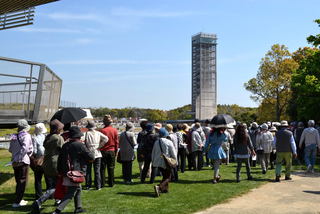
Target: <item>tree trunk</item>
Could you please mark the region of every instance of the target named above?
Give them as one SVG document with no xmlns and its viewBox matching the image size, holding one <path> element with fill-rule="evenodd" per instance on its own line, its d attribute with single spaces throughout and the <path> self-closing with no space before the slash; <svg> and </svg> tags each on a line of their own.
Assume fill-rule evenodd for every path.
<svg viewBox="0 0 320 214">
<path fill-rule="evenodd" d="M 277 89 L 276 102 L 276 121 L 280 121 L 280 115 L 281 117 L 280 110 L 280 99 L 278 90 Z"/>
</svg>

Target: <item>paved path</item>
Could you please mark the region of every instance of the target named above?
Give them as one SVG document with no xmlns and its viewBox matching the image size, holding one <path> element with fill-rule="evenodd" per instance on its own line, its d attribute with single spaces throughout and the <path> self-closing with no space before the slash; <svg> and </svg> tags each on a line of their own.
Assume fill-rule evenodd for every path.
<svg viewBox="0 0 320 214">
<path fill-rule="evenodd" d="M 286 181 L 282 180 L 278 183 L 271 182 L 253 190 L 246 194 L 232 199 L 222 204 L 217 205 L 206 210 L 195 213 L 198 214 L 243 214 L 305 214 L 320 214 L 320 174 L 316 174 L 310 175 L 303 172 L 298 172 L 292 175 L 293 181 Z"/>
</svg>

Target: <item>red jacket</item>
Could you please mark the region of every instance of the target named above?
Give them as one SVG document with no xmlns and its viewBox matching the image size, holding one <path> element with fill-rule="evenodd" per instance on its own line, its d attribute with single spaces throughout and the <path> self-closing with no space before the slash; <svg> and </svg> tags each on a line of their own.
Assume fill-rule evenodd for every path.
<svg viewBox="0 0 320 214">
<path fill-rule="evenodd" d="M 117 151 L 118 149 L 119 144 L 118 133 L 117 129 L 113 128 L 111 125 L 100 130 L 100 132 L 101 132 L 109 138 L 108 142 L 99 150 L 101 151 Z"/>
</svg>

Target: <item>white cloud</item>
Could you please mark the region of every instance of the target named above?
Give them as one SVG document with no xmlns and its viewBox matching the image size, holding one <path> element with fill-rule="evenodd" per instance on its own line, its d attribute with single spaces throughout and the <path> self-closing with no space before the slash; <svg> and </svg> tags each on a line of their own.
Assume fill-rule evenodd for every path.
<svg viewBox="0 0 320 214">
<path fill-rule="evenodd" d="M 132 60 L 121 59 L 117 60 L 64 60 L 53 62 L 50 64 L 61 65 L 94 65 L 121 64 L 131 65 L 134 64 L 147 64 L 151 65 L 158 64 L 188 64 L 192 63 L 188 60 Z"/>
<path fill-rule="evenodd" d="M 149 18 L 147 17 L 154 18 L 163 18 L 178 17 L 182 17 L 195 15 L 204 14 L 202 13 L 191 11 L 169 11 L 149 10 L 136 10 L 128 8 L 116 8 L 111 10 L 111 15 L 118 16 L 131 16 Z"/>
</svg>

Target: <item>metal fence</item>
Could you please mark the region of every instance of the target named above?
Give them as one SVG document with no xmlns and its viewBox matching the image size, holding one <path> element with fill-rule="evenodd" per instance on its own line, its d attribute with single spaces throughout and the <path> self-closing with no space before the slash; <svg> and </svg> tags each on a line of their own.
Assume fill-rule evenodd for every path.
<svg viewBox="0 0 320 214">
<path fill-rule="evenodd" d="M 45 64 L 1 57 L 0 58 L 0 124 L 10 123 L 14 123 L 19 119 L 23 118 L 27 120 L 31 123 L 48 120 L 58 109 L 60 101 L 60 97 L 62 84 L 62 80 L 47 66 Z"/>
</svg>

